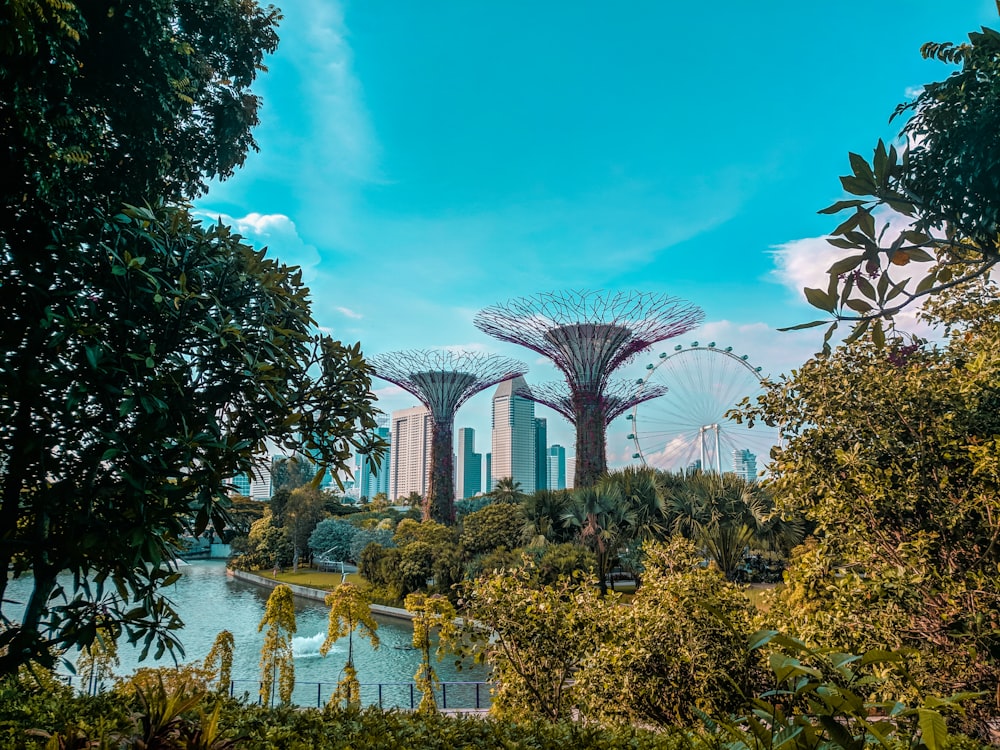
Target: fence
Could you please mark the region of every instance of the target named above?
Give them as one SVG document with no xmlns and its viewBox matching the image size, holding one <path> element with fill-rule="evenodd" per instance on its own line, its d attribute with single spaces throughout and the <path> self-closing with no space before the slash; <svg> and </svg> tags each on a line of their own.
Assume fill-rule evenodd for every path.
<svg viewBox="0 0 1000 750">
<path fill-rule="evenodd" d="M 491 684 L 483 682 L 440 682 L 435 693 L 438 708 L 444 710 L 485 710 L 491 707 Z M 396 683 L 361 683 L 360 697 L 362 706 L 374 705 L 383 708 L 416 709 L 422 697 L 413 682 Z M 293 705 L 323 707 L 336 689 L 336 683 L 322 682 L 296 682 L 291 701 Z M 235 697 L 264 702 L 260 697 L 261 682 L 253 680 L 232 680 L 229 693 Z M 276 686 L 272 702 L 277 703 Z"/>
</svg>

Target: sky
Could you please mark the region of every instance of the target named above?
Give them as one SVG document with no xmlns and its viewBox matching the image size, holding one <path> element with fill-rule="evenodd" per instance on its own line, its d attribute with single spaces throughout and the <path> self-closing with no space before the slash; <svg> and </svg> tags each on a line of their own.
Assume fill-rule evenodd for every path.
<svg viewBox="0 0 1000 750">
<path fill-rule="evenodd" d="M 802 286 L 819 286 L 837 252 L 823 238 L 840 220 L 816 212 L 843 197 L 838 177 L 848 171 L 848 151 L 870 156 L 878 138 L 893 139 L 901 124 L 887 122 L 896 106 L 951 70 L 918 54 L 924 41 L 960 41 L 982 25 L 999 26 L 994 0 L 843 0 L 837 3 L 769 2 L 558 1 L 450 2 L 284 0 L 279 48 L 254 90 L 263 100 L 256 152 L 233 179 L 212 186 L 196 207 L 203 216 L 231 223 L 253 244 L 304 270 L 318 326 L 339 340 L 361 342 L 365 354 L 444 347 L 499 353 L 525 361 L 528 383 L 558 379 L 553 367 L 528 350 L 490 339 L 471 322 L 479 308 L 555 289 L 635 290 L 681 297 L 705 310 L 702 328 L 639 355 L 623 374 L 641 378 L 660 353 L 699 340 L 732 347 L 771 377 L 793 370 L 821 346 L 822 328 L 783 334 L 776 329 L 821 317 L 804 302 Z M 475 427 L 478 451 L 490 451 L 490 388 L 459 409 L 455 427 Z M 628 422 L 623 417 L 608 428 L 608 459 L 613 468 L 633 461 Z M 383 381 L 375 381 L 379 407 L 386 413 L 417 404 L 414 397 Z M 540 405 L 535 413 L 548 419 L 549 442 L 574 446 L 573 428 L 561 417 Z"/>
</svg>

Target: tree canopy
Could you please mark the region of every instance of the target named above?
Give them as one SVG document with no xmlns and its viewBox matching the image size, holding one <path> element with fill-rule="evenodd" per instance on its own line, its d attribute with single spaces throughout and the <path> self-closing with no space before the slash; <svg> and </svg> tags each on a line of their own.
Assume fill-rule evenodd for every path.
<svg viewBox="0 0 1000 750">
<path fill-rule="evenodd" d="M 222 225 L 201 226 L 182 203 L 204 191 L 208 179 L 228 177 L 255 145 L 251 134 L 260 101 L 249 89 L 276 44 L 277 11 L 248 0 L 178 0 L 40 3 L 18 0 L 0 10 L 0 130 L 4 143 L 0 208 L 0 313 L 5 323 L 0 332 L 0 454 L 0 598 L 10 575 L 32 575 L 35 584 L 19 618 L 0 627 L 0 673 L 29 660 L 51 663 L 59 650 L 92 642 L 99 625 L 159 651 L 179 645 L 172 631 L 182 623 L 157 589 L 176 577 L 169 567 L 173 546 L 183 533 L 199 533 L 211 522 L 222 531 L 229 478 L 251 471 L 253 457 L 271 443 L 292 455 L 304 451 L 332 469 L 346 469 L 352 450 L 368 448 L 364 434 L 373 431 L 371 380 L 359 347 L 317 335 L 300 270 L 273 260 Z M 56 577 L 64 570 L 73 576 L 68 587 Z"/>
<path fill-rule="evenodd" d="M 839 320 L 854 323 L 853 339 L 871 328 L 878 342 L 884 338 L 883 322 L 916 300 L 982 276 L 1000 261 L 1000 199 L 996 188 L 1000 181 L 1000 32 L 985 28 L 970 34 L 966 44 L 926 43 L 921 50 L 923 56 L 960 67 L 945 80 L 926 84 L 914 99 L 898 106 L 892 118 L 909 116 L 900 132 L 902 146 L 877 142 L 871 161 L 851 152 L 851 174 L 841 177 L 842 188 L 853 197 L 835 203 L 821 213 L 851 212 L 831 234 L 829 242 L 847 253 L 828 269 L 828 289 L 805 289 L 810 304 L 835 316 L 826 338 L 828 342 Z M 795 328 L 821 325 L 830 321 L 818 320 Z"/>
</svg>

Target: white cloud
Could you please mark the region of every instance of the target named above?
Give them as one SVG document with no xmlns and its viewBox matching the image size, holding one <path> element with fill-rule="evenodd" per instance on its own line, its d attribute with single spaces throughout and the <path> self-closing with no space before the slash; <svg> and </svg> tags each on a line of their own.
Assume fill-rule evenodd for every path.
<svg viewBox="0 0 1000 750">
<path fill-rule="evenodd" d="M 339 312 L 346 317 L 358 320 L 363 318 L 362 314 L 343 306 L 338 306 L 333 309 Z"/>
<path fill-rule="evenodd" d="M 305 242 L 299 234 L 295 224 L 288 216 L 281 214 L 264 214 L 253 212 L 241 217 L 234 217 L 205 210 L 199 210 L 195 214 L 211 221 L 220 221 L 230 226 L 256 248 L 268 247 L 268 257 L 275 258 L 288 265 L 301 267 L 307 281 L 313 276 L 321 261 L 321 256 L 316 247 Z"/>
</svg>

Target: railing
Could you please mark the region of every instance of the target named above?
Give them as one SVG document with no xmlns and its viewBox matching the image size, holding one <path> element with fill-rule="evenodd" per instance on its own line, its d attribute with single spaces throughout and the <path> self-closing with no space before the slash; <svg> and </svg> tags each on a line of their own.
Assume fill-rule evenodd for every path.
<svg viewBox="0 0 1000 750">
<path fill-rule="evenodd" d="M 485 710 L 491 707 L 491 684 L 483 682 L 440 682 L 435 693 L 438 708 L 444 710 Z M 360 688 L 360 701 L 363 706 L 373 705 L 382 708 L 416 709 L 422 697 L 414 682 L 398 683 L 361 683 Z M 336 689 L 336 683 L 324 682 L 296 682 L 291 701 L 292 705 L 323 707 Z M 232 680 L 229 693 L 236 698 L 244 697 L 251 701 L 264 702 L 260 696 L 261 682 L 253 680 Z M 278 702 L 276 685 L 272 690 L 274 704 Z"/>
</svg>

